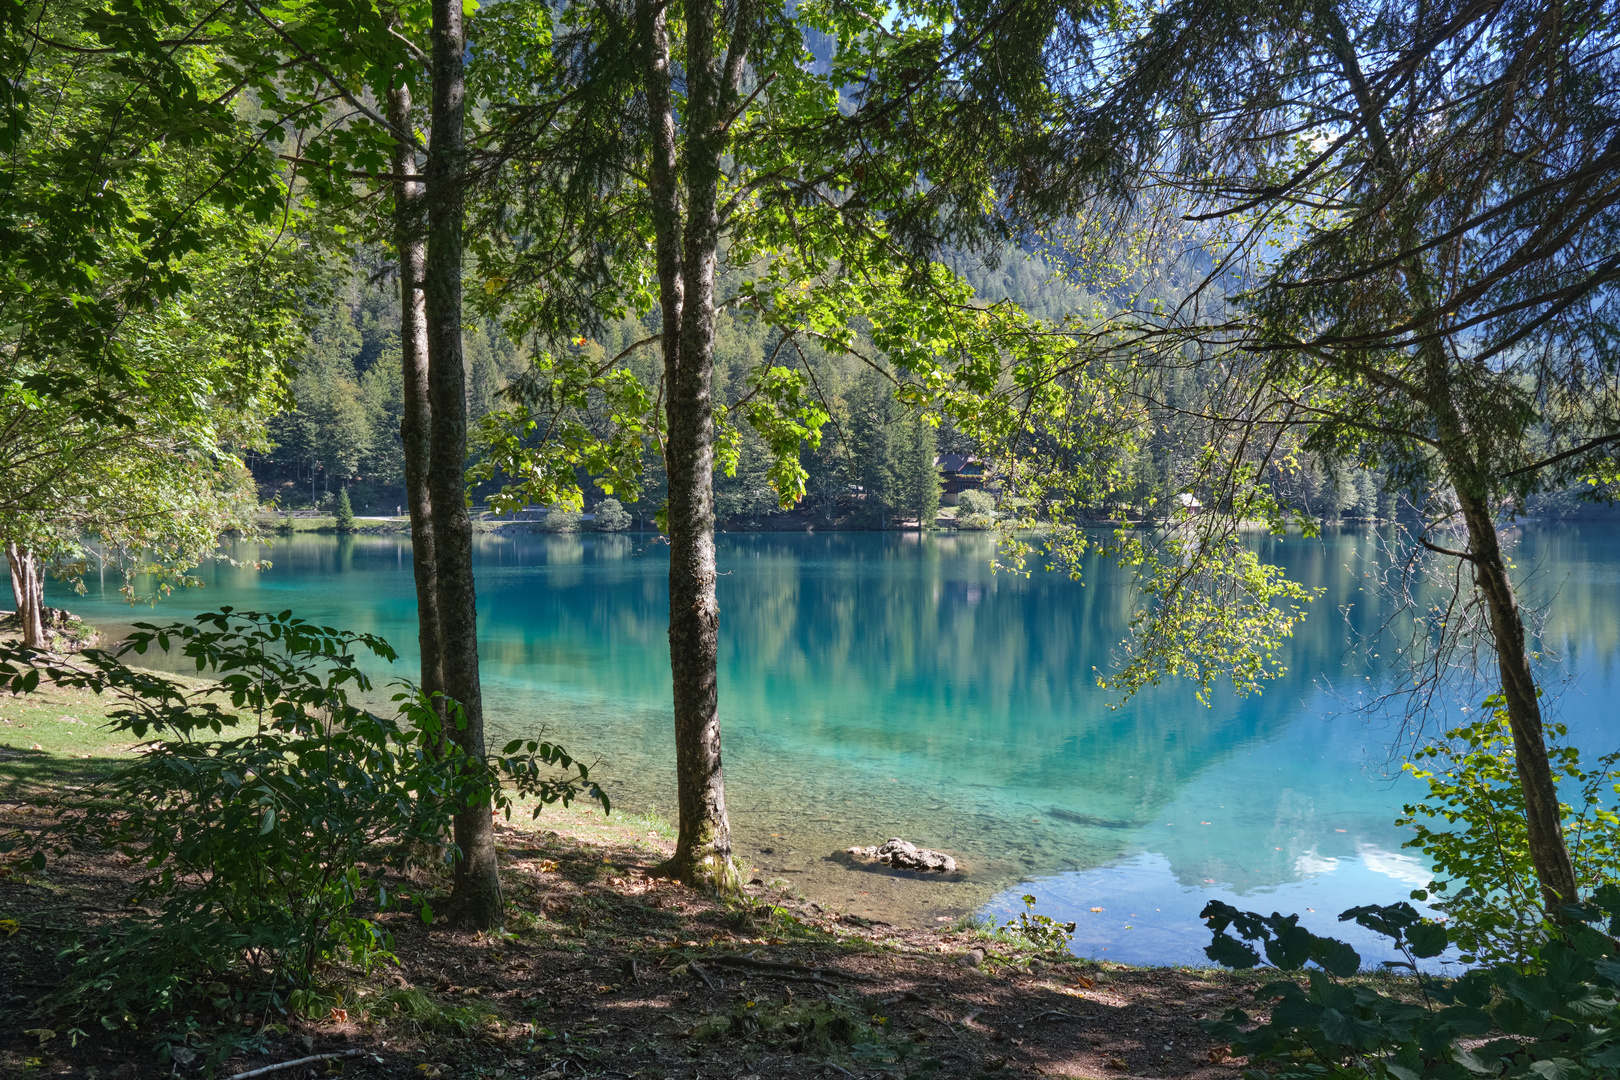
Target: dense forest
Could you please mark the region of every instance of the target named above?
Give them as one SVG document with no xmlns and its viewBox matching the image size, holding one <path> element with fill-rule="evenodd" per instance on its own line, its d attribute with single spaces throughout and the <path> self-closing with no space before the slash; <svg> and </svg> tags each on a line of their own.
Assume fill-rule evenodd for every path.
<svg viewBox="0 0 1620 1080">
<path fill-rule="evenodd" d="M 309 341 L 298 357 L 290 395 L 297 404 L 268 421 L 269 447 L 247 456 L 264 503 L 281 509 L 331 508 L 344 488 L 358 514 L 394 515 L 405 503 L 397 283 L 382 260 L 357 258 L 325 302 L 308 313 Z M 935 460 L 940 453 L 975 454 L 979 448 L 947 420 L 930 423 L 895 400 L 884 375 L 852 354 L 833 354 L 813 344 L 802 348 L 829 412 L 818 447 L 804 447 L 800 460 L 808 476 L 805 499 L 786 512 L 765 477 L 768 453 L 755 432 L 742 428 L 735 471 L 715 474 L 716 513 L 729 528 L 885 528 L 933 522 L 939 499 Z M 1098 519 L 1163 515 L 1192 472 L 1198 425 L 1182 408 L 1198 398 L 1190 378 L 1169 385 L 1168 421 L 1134 452 L 1108 502 L 1089 508 Z M 1288 505 L 1324 522 L 1394 519 L 1399 499 L 1376 468 L 1327 454 L 1309 453 L 1292 470 L 1277 470 L 1274 482 Z M 1056 327 L 1085 316 L 1097 302 L 1067 280 L 1061 268 L 1039 256 L 1012 247 L 991 265 L 975 260 L 958 260 L 980 299 L 990 302 L 1010 301 Z M 470 317 L 467 323 L 467 409 L 474 420 L 505 407 L 505 392 L 528 371 L 527 348 L 511 340 L 494 319 Z M 780 335 L 743 317 L 722 314 L 716 331 L 716 392 L 724 400 L 742 397 L 746 376 L 777 348 Z M 578 347 L 582 356 L 600 361 L 653 332 L 652 317 L 617 321 Z M 661 462 L 650 446 L 644 460 L 645 491 L 639 502 L 627 504 L 639 527 L 650 528 L 662 497 Z M 1578 491 L 1538 495 L 1528 508 L 1531 515 L 1561 517 L 1606 514 L 1608 508 L 1577 500 Z M 647 357 L 635 369 L 649 387 L 657 382 L 656 365 Z M 494 488 L 486 483 L 473 488 L 475 499 Z"/>
</svg>

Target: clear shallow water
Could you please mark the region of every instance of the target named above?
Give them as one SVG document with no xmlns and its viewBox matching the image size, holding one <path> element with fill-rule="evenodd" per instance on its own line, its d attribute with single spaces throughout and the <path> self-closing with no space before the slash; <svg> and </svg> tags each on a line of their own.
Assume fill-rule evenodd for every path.
<svg viewBox="0 0 1620 1080">
<path fill-rule="evenodd" d="M 1121 574 L 1097 563 L 1082 586 L 1056 574 L 992 574 L 986 537 L 901 534 L 728 534 L 720 536 L 721 678 L 728 794 L 739 851 L 763 878 L 780 877 L 834 908 L 918 924 L 976 909 L 1010 914 L 1031 891 L 1043 913 L 1079 922 L 1074 951 L 1132 962 L 1200 962 L 1207 936 L 1196 914 L 1212 896 L 1249 908 L 1302 912 L 1312 928 L 1349 938 L 1371 959 L 1386 955 L 1333 919 L 1349 905 L 1402 899 L 1429 876 L 1392 821 L 1418 788 L 1387 765 L 1394 728 L 1342 713 L 1357 684 L 1345 662 L 1346 630 L 1375 627 L 1379 612 L 1357 579 L 1368 536 L 1350 531 L 1319 540 L 1264 541 L 1297 580 L 1328 590 L 1287 650 L 1290 674 L 1253 699 L 1217 694 L 1206 709 L 1183 684 L 1153 688 L 1118 710 L 1095 680 L 1125 630 L 1128 599 Z M 672 807 L 665 604 L 666 549 L 653 538 L 585 535 L 480 536 L 477 545 L 481 649 L 488 719 L 499 734 L 543 731 L 598 767 L 620 806 Z M 206 587 L 133 612 L 113 593 L 55 597 L 96 623 L 175 618 L 220 605 L 295 612 L 316 621 L 385 635 L 402 653 L 393 677 L 414 673 L 414 608 L 408 539 L 305 536 L 233 555 L 273 560 L 263 573 L 217 565 L 200 571 Z M 1538 569 L 1536 592 L 1558 596 L 1548 633 L 1576 677 L 1556 705 L 1577 746 L 1611 749 L 1620 621 L 1620 538 L 1607 526 L 1524 531 L 1518 561 Z M 838 852 L 896 835 L 956 853 L 968 871 L 956 880 L 898 878 L 849 865 Z"/>
</svg>

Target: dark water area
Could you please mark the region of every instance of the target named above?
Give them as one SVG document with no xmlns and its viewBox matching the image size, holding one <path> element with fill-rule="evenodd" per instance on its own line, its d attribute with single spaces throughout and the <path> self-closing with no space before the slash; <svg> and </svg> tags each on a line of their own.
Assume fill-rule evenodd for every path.
<svg viewBox="0 0 1620 1080">
<path fill-rule="evenodd" d="M 1364 577 L 1377 550 L 1372 532 L 1347 530 L 1322 537 L 1257 540 L 1297 581 L 1325 591 L 1283 653 L 1290 672 L 1249 699 L 1217 692 L 1205 708 L 1186 684 L 1164 683 L 1121 705 L 1096 679 L 1112 667 L 1130 615 L 1127 577 L 1098 560 L 1080 582 L 1038 570 L 1027 577 L 992 572 L 988 537 L 944 534 L 725 534 L 718 538 L 722 624 L 720 684 L 728 794 L 739 853 L 761 878 L 780 878 L 830 906 L 898 923 L 926 924 L 970 911 L 1013 912 L 1028 891 L 1044 913 L 1079 922 L 1075 952 L 1132 962 L 1200 962 L 1207 936 L 1195 915 L 1212 896 L 1256 910 L 1300 911 L 1317 931 L 1343 931 L 1332 916 L 1351 905 L 1402 899 L 1430 875 L 1393 820 L 1421 786 L 1399 775 L 1400 724 L 1353 711 L 1395 678 L 1398 667 L 1369 671 L 1347 648 L 1353 636 L 1375 633 L 1388 613 Z M 654 536 L 481 535 L 476 550 L 485 705 L 495 738 L 544 732 L 598 767 L 618 806 L 660 810 L 674 806 L 666 632 L 667 550 Z M 269 558 L 269 570 L 203 567 L 203 587 L 133 611 L 112 591 L 52 599 L 109 628 L 141 618 L 169 619 L 220 606 L 293 611 L 314 621 L 385 635 L 402 657 L 382 678 L 409 677 L 415 669 L 414 608 L 408 539 L 306 536 L 230 551 L 236 559 Z M 1612 750 L 1620 631 L 1620 534 L 1607 524 L 1517 529 L 1515 557 L 1531 578 L 1526 597 L 1549 603 L 1544 639 L 1559 658 L 1544 674 L 1552 713 L 1585 750 Z M 847 864 L 840 851 L 898 836 L 957 855 L 967 872 L 950 880 L 897 878 Z M 1370 957 L 1382 956 L 1367 938 L 1343 933 Z"/>
</svg>

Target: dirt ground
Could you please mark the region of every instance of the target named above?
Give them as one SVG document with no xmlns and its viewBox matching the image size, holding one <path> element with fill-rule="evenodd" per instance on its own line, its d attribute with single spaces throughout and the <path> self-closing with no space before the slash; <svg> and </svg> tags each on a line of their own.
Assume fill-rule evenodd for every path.
<svg viewBox="0 0 1620 1080">
<path fill-rule="evenodd" d="M 154 1015 L 137 1031 L 71 1033 L 44 1028 L 33 1007 L 61 976 L 57 954 L 74 933 L 116 919 L 137 871 L 118 856 L 73 854 L 39 872 L 16 860 L 0 878 L 0 917 L 16 929 L 0 939 L 0 1076 L 114 1078 L 232 1075 L 313 1054 L 354 1053 L 270 1074 L 288 1080 L 313 1076 L 534 1078 L 603 1077 L 734 1080 L 798 1077 L 1233 1077 L 1238 1063 L 1197 1029 L 1196 1022 L 1248 997 L 1249 976 L 1188 969 L 1135 969 L 1037 953 L 1012 939 L 966 924 L 938 931 L 894 929 L 752 886 L 743 902 L 723 903 L 648 874 L 669 843 L 643 820 L 576 809 L 500 831 L 509 922 L 502 934 L 473 934 L 428 927 L 405 913 L 383 914 L 401 963 L 366 973 L 332 969 L 314 1018 L 236 1016 L 205 1003 L 185 1012 L 196 1024 L 195 1046 L 230 1028 L 263 1032 L 266 1050 L 206 1070 L 159 1059 L 154 1040 L 183 1017 Z M 37 811 L 12 803 L 0 815 L 0 832 L 31 830 Z"/>
</svg>

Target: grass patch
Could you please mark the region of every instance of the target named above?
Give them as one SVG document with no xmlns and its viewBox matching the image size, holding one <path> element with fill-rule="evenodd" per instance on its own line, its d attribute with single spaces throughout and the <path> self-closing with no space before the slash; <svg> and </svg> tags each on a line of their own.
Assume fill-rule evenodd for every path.
<svg viewBox="0 0 1620 1080">
<path fill-rule="evenodd" d="M 875 1066 L 898 1063 L 912 1056 L 918 1048 L 910 1039 L 894 1034 L 879 1002 L 869 999 L 848 1000 L 835 997 L 825 1001 L 797 1002 L 790 998 L 777 1002 L 758 1000 L 741 1002 L 722 1013 L 711 1014 L 693 1027 L 689 1038 L 698 1046 L 740 1042 L 753 1043 L 793 1053 L 829 1059 L 834 1058 Z"/>
<path fill-rule="evenodd" d="M 486 1028 L 491 1021 L 499 1019 L 499 1013 L 493 1006 L 475 999 L 447 1003 L 419 989 L 406 988 L 388 991 L 375 999 L 364 999 L 362 1017 L 382 1027 L 418 1036 L 438 1037 L 474 1035 Z"/>
<path fill-rule="evenodd" d="M 0 694 L 0 793 L 11 799 L 36 796 L 64 787 L 88 784 L 105 777 L 130 760 L 133 745 L 128 735 L 112 731 L 107 727 L 105 710 L 110 703 L 92 692 L 42 684 L 36 691 L 21 695 Z"/>
<path fill-rule="evenodd" d="M 266 534 L 338 533 L 336 517 L 332 515 L 288 518 L 284 515 L 260 514 L 255 521 L 259 529 Z M 357 518 L 352 529 L 353 533 L 379 533 L 408 532 L 410 527 L 408 518 L 373 519 Z"/>
</svg>

